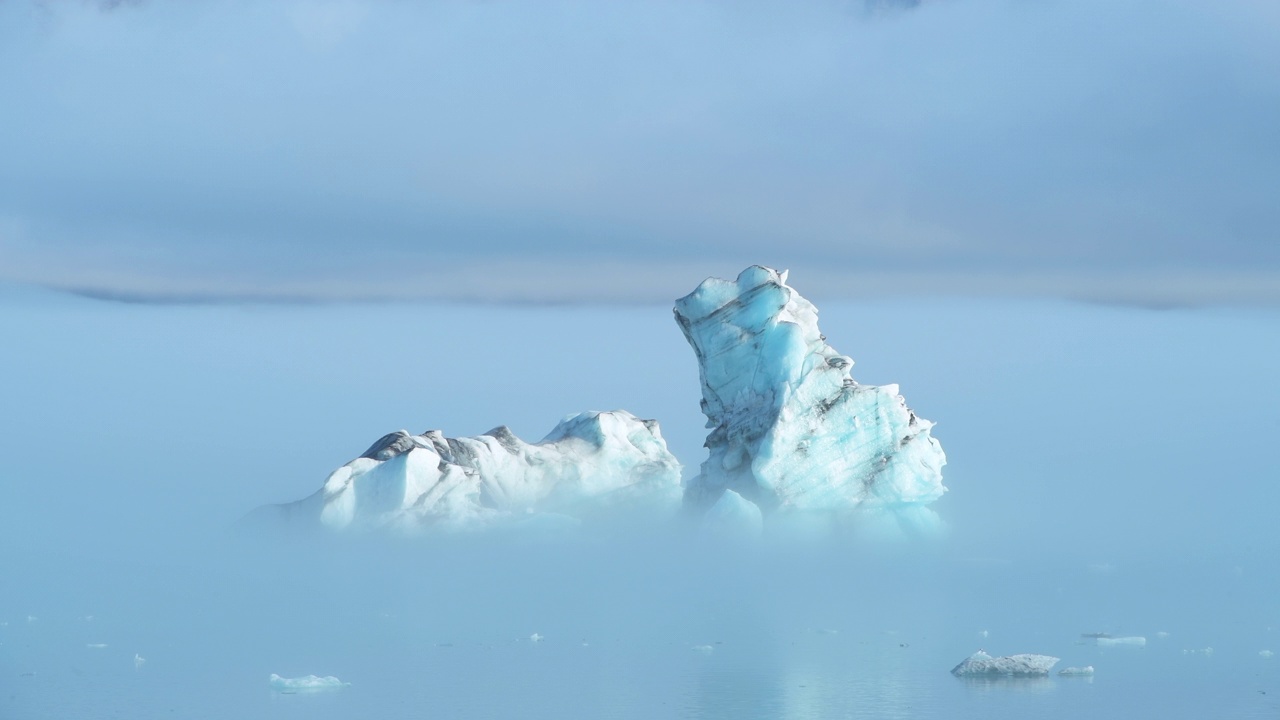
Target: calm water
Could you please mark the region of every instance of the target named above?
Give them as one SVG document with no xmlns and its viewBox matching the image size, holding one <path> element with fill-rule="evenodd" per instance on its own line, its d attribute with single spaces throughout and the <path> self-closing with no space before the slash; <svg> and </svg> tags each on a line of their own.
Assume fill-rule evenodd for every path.
<svg viewBox="0 0 1280 720">
<path fill-rule="evenodd" d="M 571 411 L 624 408 L 659 419 L 670 446 L 692 474 L 703 457 L 696 365 L 667 308 L 496 308 L 416 306 L 137 307 L 22 292 L 0 298 L 0 428 L 0 696 L 0 718 L 656 718 L 990 718 L 1273 717 L 1280 713 L 1280 658 L 1262 659 L 1260 650 L 1280 651 L 1280 545 L 1274 510 L 1280 503 L 1280 458 L 1271 448 L 1280 426 L 1280 314 L 1272 310 L 1155 311 L 1048 303 L 934 301 L 823 305 L 822 327 L 835 348 L 856 358 L 855 377 L 870 384 L 895 382 L 947 449 L 949 494 L 935 506 L 950 529 L 933 543 L 889 548 L 850 543 L 711 546 L 671 526 L 625 538 L 590 532 L 571 538 L 463 538 L 414 542 L 242 537 L 227 530 L 253 506 L 301 498 L 377 437 L 398 427 L 474 435 L 502 423 L 535 440 Z M 994 654 L 1043 653 L 1097 668 L 1096 677 L 966 683 L 947 672 L 979 647 Z M 283 695 L 268 688 L 269 674 L 336 676 L 352 684 L 339 692 Z M 1147 636 L 1144 650 L 1077 645 L 1090 632 Z"/>
<path fill-rule="evenodd" d="M 234 543 L 169 563 L 112 565 L 65 563 L 53 570 L 6 559 L 18 583 L 5 592 L 0 640 L 0 718 L 371 718 L 428 717 L 558 718 L 751 718 L 1274 717 L 1280 710 L 1280 658 L 1262 658 L 1259 651 L 1280 647 L 1280 608 L 1269 593 L 1275 568 L 1234 566 L 1207 559 L 1171 566 L 1092 567 L 1066 559 L 1001 562 L 955 558 L 918 548 L 889 559 L 863 560 L 810 548 L 717 547 L 676 554 L 676 545 L 543 539 L 530 543 L 438 548 L 433 552 L 395 543 L 343 548 L 325 543 L 279 546 L 265 552 Z M 949 669 L 980 646 L 995 654 L 1034 652 L 1061 656 L 1060 666 L 1095 665 L 1095 677 L 967 681 L 950 676 Z M 283 694 L 268 688 L 272 673 L 335 675 L 352 685 L 339 691 Z M 1146 648 L 1101 648 L 1080 644 L 1084 631 L 1147 636 Z"/>
</svg>

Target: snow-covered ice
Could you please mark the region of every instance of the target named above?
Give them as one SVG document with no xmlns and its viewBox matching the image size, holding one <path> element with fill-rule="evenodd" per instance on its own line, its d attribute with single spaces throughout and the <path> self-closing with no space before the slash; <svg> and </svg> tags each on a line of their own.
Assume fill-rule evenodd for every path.
<svg viewBox="0 0 1280 720">
<path fill-rule="evenodd" d="M 981 649 L 952 669 L 952 674 L 959 676 L 990 676 L 994 675 L 1017 676 L 1038 676 L 1047 675 L 1060 658 L 1035 654 L 1021 654 L 999 657 L 993 657 Z"/>
<path fill-rule="evenodd" d="M 287 520 L 317 521 L 334 530 L 383 528 L 409 531 L 427 528 L 455 529 L 484 526 L 504 521 L 524 523 L 543 517 L 556 527 L 573 526 L 581 517 L 612 508 L 672 510 L 680 503 L 680 464 L 667 448 L 656 421 L 642 420 L 625 411 L 579 413 L 563 420 L 539 443 L 524 442 L 503 425 L 477 437 L 447 438 L 437 429 L 417 436 L 401 430 L 382 437 L 361 456 L 332 472 L 321 490 L 304 500 L 268 509 Z"/>
<path fill-rule="evenodd" d="M 1069 667 L 1059 671 L 1058 676 L 1078 677 L 1093 676 L 1095 671 L 1093 665 L 1078 667 Z"/>
<path fill-rule="evenodd" d="M 333 676 L 320 677 L 315 675 L 295 678 L 286 678 L 274 673 L 270 676 L 269 682 L 272 688 L 282 691 L 321 690 L 336 689 L 348 686 L 351 684 L 344 682 Z"/>
<path fill-rule="evenodd" d="M 760 508 L 767 524 L 778 515 L 818 516 L 839 522 L 854 514 L 883 517 L 894 528 L 932 529 L 938 519 L 926 506 L 942 496 L 943 450 L 931 434 L 932 423 L 917 416 L 906 404 L 896 385 L 860 385 L 849 374 L 854 361 L 830 347 L 818 328 L 817 309 L 786 283 L 787 273 L 755 265 L 743 271 L 734 282 L 711 277 L 675 304 L 675 316 L 698 360 L 702 390 L 702 408 L 711 431 L 705 443 L 710 452 L 698 476 L 686 484 L 685 507 L 698 514 L 714 509 L 728 490 Z"/>
</svg>

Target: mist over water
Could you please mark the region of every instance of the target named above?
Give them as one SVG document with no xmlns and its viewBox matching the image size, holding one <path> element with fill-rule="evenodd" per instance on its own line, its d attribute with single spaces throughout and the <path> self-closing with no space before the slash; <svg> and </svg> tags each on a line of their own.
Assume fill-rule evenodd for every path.
<svg viewBox="0 0 1280 720">
<path fill-rule="evenodd" d="M 299 499 L 319 488 L 326 474 L 391 429 L 471 435 L 503 423 L 532 442 L 572 411 L 622 409 L 661 421 L 663 435 L 691 478 L 704 456 L 696 363 L 665 307 L 527 308 L 431 305 L 237 306 L 128 306 L 10 289 L 0 300 L 0 331 L 13 351 L 2 355 L 0 511 L 0 717 L 265 718 L 442 717 L 1266 717 L 1277 712 L 1277 670 L 1259 651 L 1280 649 L 1274 527 L 1278 465 L 1267 444 L 1279 427 L 1280 386 L 1269 361 L 1280 347 L 1280 314 L 1256 310 L 1151 310 L 1051 303 L 820 303 L 822 329 L 862 383 L 899 383 L 910 406 L 931 421 L 948 456 L 948 495 L 934 506 L 948 526 L 942 537 L 888 545 L 864 539 L 726 541 L 674 520 L 627 528 L 587 527 L 580 531 L 405 537 L 298 535 L 246 531 L 236 522 L 258 505 Z M 980 646 L 995 655 L 1034 651 L 1063 658 L 1058 667 L 1095 665 L 1095 678 L 964 682 L 946 672 Z M 266 684 L 270 674 L 336 676 L 352 685 L 334 693 L 280 694 Z M 1147 637 L 1146 648 L 1101 648 L 1077 643 L 1087 631 Z"/>
</svg>

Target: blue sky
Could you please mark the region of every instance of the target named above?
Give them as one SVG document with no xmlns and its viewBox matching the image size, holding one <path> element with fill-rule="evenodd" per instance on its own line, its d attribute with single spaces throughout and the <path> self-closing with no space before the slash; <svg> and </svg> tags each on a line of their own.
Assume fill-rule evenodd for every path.
<svg viewBox="0 0 1280 720">
<path fill-rule="evenodd" d="M 1280 6 L 1273 2 L 936 0 L 900 11 L 862 3 L 547 2 L 47 3 L 10 0 L 0 8 L 0 279 L 127 297 L 332 299 L 395 297 L 500 301 L 668 301 L 710 274 L 729 275 L 755 261 L 794 269 L 815 297 L 934 293 L 1010 296 L 1047 295 L 1153 304 L 1280 301 L 1280 203 L 1273 202 L 1280 171 Z"/>
</svg>

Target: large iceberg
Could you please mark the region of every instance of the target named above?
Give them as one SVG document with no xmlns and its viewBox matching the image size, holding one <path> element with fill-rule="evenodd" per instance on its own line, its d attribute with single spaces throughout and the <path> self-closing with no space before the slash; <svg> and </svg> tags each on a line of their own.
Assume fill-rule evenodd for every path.
<svg viewBox="0 0 1280 720">
<path fill-rule="evenodd" d="M 761 509 L 766 523 L 793 520 L 811 527 L 825 520 L 841 525 L 856 514 L 860 525 L 887 518 L 889 528 L 929 530 L 938 520 L 926 506 L 946 492 L 942 484 L 943 451 L 930 432 L 932 425 L 908 408 L 896 385 L 860 385 L 849 374 L 854 360 L 834 350 L 819 331 L 815 306 L 786 284 L 787 273 L 756 265 L 743 271 L 734 282 L 711 278 L 675 304 L 675 317 L 697 357 L 702 385 L 702 408 L 711 431 L 705 443 L 710 452 L 698 476 L 687 483 L 683 500 L 687 509 L 699 515 L 718 508 L 729 490 Z"/>
<path fill-rule="evenodd" d="M 411 531 L 430 528 L 457 529 L 488 526 L 506 521 L 527 521 L 531 518 L 557 518 L 571 523 L 611 508 L 673 510 L 680 502 L 680 464 L 668 450 L 656 420 L 642 420 L 625 411 L 579 413 L 562 421 L 539 443 L 524 442 L 503 425 L 477 437 L 447 438 L 438 429 L 414 436 L 403 430 L 383 436 L 363 454 L 330 474 L 322 489 L 306 499 L 274 508 L 288 520 L 318 521 L 329 529 L 385 529 Z"/>
</svg>

